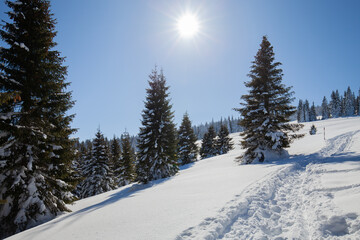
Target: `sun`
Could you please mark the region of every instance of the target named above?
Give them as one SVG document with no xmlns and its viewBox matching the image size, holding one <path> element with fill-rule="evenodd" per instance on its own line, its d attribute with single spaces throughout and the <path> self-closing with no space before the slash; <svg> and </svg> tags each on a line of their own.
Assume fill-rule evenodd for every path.
<svg viewBox="0 0 360 240">
<path fill-rule="evenodd" d="M 185 38 L 190 38 L 197 34 L 199 30 L 199 22 L 196 16 L 191 14 L 186 14 L 184 15 L 178 19 L 177 24 L 177 28 L 180 35 Z"/>
</svg>

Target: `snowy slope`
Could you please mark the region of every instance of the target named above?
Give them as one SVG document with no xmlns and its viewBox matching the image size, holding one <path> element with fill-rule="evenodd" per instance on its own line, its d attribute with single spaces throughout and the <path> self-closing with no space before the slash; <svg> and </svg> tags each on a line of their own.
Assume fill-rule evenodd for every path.
<svg viewBox="0 0 360 240">
<path fill-rule="evenodd" d="M 252 239 L 284 239 L 288 238 L 311 239 L 360 239 L 360 117 L 327 120 L 314 122 L 319 132 L 315 135 L 309 135 L 293 144 L 289 151 L 291 158 L 271 163 L 240 166 L 233 160 L 243 152 L 238 145 L 240 138 L 237 133 L 232 135 L 236 144 L 236 149 L 225 155 L 207 159 L 185 167 L 174 177 L 144 185 L 135 184 L 79 201 L 70 207 L 73 211 L 32 229 L 15 235 L 8 239 Z M 303 131 L 308 133 L 312 123 L 307 123 Z M 326 135 L 324 140 L 324 126 Z"/>
</svg>

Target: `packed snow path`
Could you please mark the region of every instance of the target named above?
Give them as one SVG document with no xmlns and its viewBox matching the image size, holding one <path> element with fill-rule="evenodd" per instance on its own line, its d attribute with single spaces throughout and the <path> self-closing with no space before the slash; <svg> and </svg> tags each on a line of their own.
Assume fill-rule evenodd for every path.
<svg viewBox="0 0 360 240">
<path fill-rule="evenodd" d="M 288 239 L 337 239 L 343 236 L 347 239 L 360 239 L 360 219 L 357 213 L 349 213 L 341 216 L 341 212 L 332 201 L 334 192 L 338 192 L 349 189 L 355 189 L 360 193 L 360 182 L 358 181 L 354 184 L 332 188 L 326 188 L 321 182 L 322 176 L 328 173 L 344 173 L 355 172 L 359 174 L 359 168 L 354 168 L 346 169 L 326 170 L 326 164 L 338 161 L 355 161 L 359 167 L 359 157 L 351 158 L 350 148 L 360 147 L 360 130 L 343 134 L 328 140 L 326 146 L 319 153 L 306 156 L 297 156 L 290 160 L 290 164 L 279 171 L 271 174 L 249 187 L 219 211 L 217 216 L 207 218 L 197 226 L 190 228 L 178 235 L 177 239 Z"/>
</svg>

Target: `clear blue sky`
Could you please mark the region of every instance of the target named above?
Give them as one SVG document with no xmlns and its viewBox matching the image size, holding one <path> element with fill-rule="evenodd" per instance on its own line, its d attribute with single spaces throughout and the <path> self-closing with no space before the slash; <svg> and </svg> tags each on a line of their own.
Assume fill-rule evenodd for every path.
<svg viewBox="0 0 360 240">
<path fill-rule="evenodd" d="M 239 106 L 240 96 L 248 91 L 242 83 L 248 79 L 249 68 L 259 47 L 263 35 L 267 35 L 274 48 L 276 60 L 282 62 L 284 72 L 283 83 L 293 86 L 296 99 L 308 99 L 319 105 L 324 95 L 329 96 L 332 90 L 338 89 L 342 93 L 349 85 L 356 93 L 360 86 L 360 1 L 340 0 L 316 0 L 300 1 L 274 0 L 228 1 L 224 0 L 190 1 L 179 0 L 129 1 L 108 0 L 100 1 L 58 0 L 52 2 L 52 11 L 58 21 L 57 49 L 65 56 L 68 69 L 68 81 L 72 83 L 70 89 L 76 102 L 71 112 L 77 114 L 71 126 L 80 129 L 75 136 L 82 140 L 93 138 L 99 124 L 106 137 L 118 136 L 126 129 L 132 134 L 138 134 L 146 92 L 148 76 L 156 64 L 163 69 L 169 85 L 175 117 L 175 123 L 179 124 L 183 115 L 187 110 L 194 125 L 232 115 L 239 116 L 231 109 Z M 186 11 L 196 13 L 201 25 L 199 35 L 190 39 L 181 39 L 176 29 L 176 19 Z M 8 10 L 3 1 L 0 2 L 0 19 L 7 19 L 3 12 Z"/>
</svg>

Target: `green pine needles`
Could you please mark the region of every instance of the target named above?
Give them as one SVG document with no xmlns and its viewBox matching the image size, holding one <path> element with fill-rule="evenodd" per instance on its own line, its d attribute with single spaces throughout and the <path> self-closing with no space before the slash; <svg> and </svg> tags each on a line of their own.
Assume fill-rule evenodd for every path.
<svg viewBox="0 0 360 240">
<path fill-rule="evenodd" d="M 166 84 L 165 76 L 155 68 L 150 75 L 149 86 L 145 103 L 145 108 L 142 115 L 143 118 L 139 136 L 138 145 L 137 179 L 141 182 L 146 183 L 153 180 L 169 177 L 177 173 L 178 169 L 177 158 L 177 144 L 175 124 L 173 122 L 173 114 L 171 107 L 168 90 L 169 88 Z"/>
<path fill-rule="evenodd" d="M 74 116 L 65 114 L 73 105 L 71 98 L 71 93 L 65 90 L 69 84 L 64 80 L 68 69 L 63 65 L 64 59 L 59 52 L 53 49 L 56 45 L 54 38 L 56 34 L 55 27 L 56 22 L 49 10 L 50 2 L 43 0 L 19 0 L 15 2 L 5 1 L 11 11 L 7 12 L 11 22 L 5 22 L 0 33 L 1 38 L 9 47 L 0 49 L 0 90 L 3 96 L 1 101 L 0 110 L 0 199 L 5 199 L 6 203 L 0 205 L 0 239 L 35 225 L 39 220 L 51 218 L 62 211 L 69 211 L 65 204 L 73 199 L 71 192 L 76 181 L 70 168 L 74 156 L 73 141 L 68 137 L 75 131 L 69 126 Z"/>
<path fill-rule="evenodd" d="M 191 122 L 187 113 L 185 113 L 182 120 L 178 133 L 178 150 L 179 162 L 182 166 L 186 164 L 191 163 L 197 160 L 198 150 L 198 148 L 196 144 L 197 139 L 194 133 L 193 129 L 191 125 Z"/>
<path fill-rule="evenodd" d="M 245 82 L 245 86 L 249 88 L 249 93 L 242 96 L 243 103 L 241 103 L 242 107 L 236 110 L 240 112 L 242 118 L 239 123 L 245 130 L 240 134 L 243 136 L 242 147 L 246 150 L 243 156 L 240 157 L 241 162 L 247 163 L 251 163 L 255 161 L 262 162 L 270 158 L 270 156 L 280 156 L 286 153 L 284 149 L 289 147 L 293 139 L 301 137 L 303 135 L 288 133 L 297 131 L 303 126 L 299 124 L 289 124 L 289 119 L 296 111 L 295 107 L 291 106 L 293 92 L 291 91 L 291 87 L 286 87 L 282 82 L 282 69 L 279 68 L 281 62 L 275 62 L 273 48 L 265 35 L 257 53 L 249 74 L 250 81 Z"/>
<path fill-rule="evenodd" d="M 131 145 L 129 133 L 125 133 L 121 136 L 121 140 L 122 154 L 120 160 L 120 167 L 117 175 L 118 179 L 118 184 L 119 186 L 123 186 L 128 184 L 132 182 L 136 179 L 135 162 L 135 155 L 134 150 Z"/>
<path fill-rule="evenodd" d="M 89 154 L 84 164 L 82 171 L 84 179 L 81 184 L 81 192 L 80 197 L 84 198 L 92 196 L 115 189 L 115 185 L 113 176 L 113 172 L 111 166 L 111 160 L 109 156 L 109 151 L 105 139 L 99 128 L 96 134 L 95 138 L 93 141 L 91 154 Z"/>
</svg>

